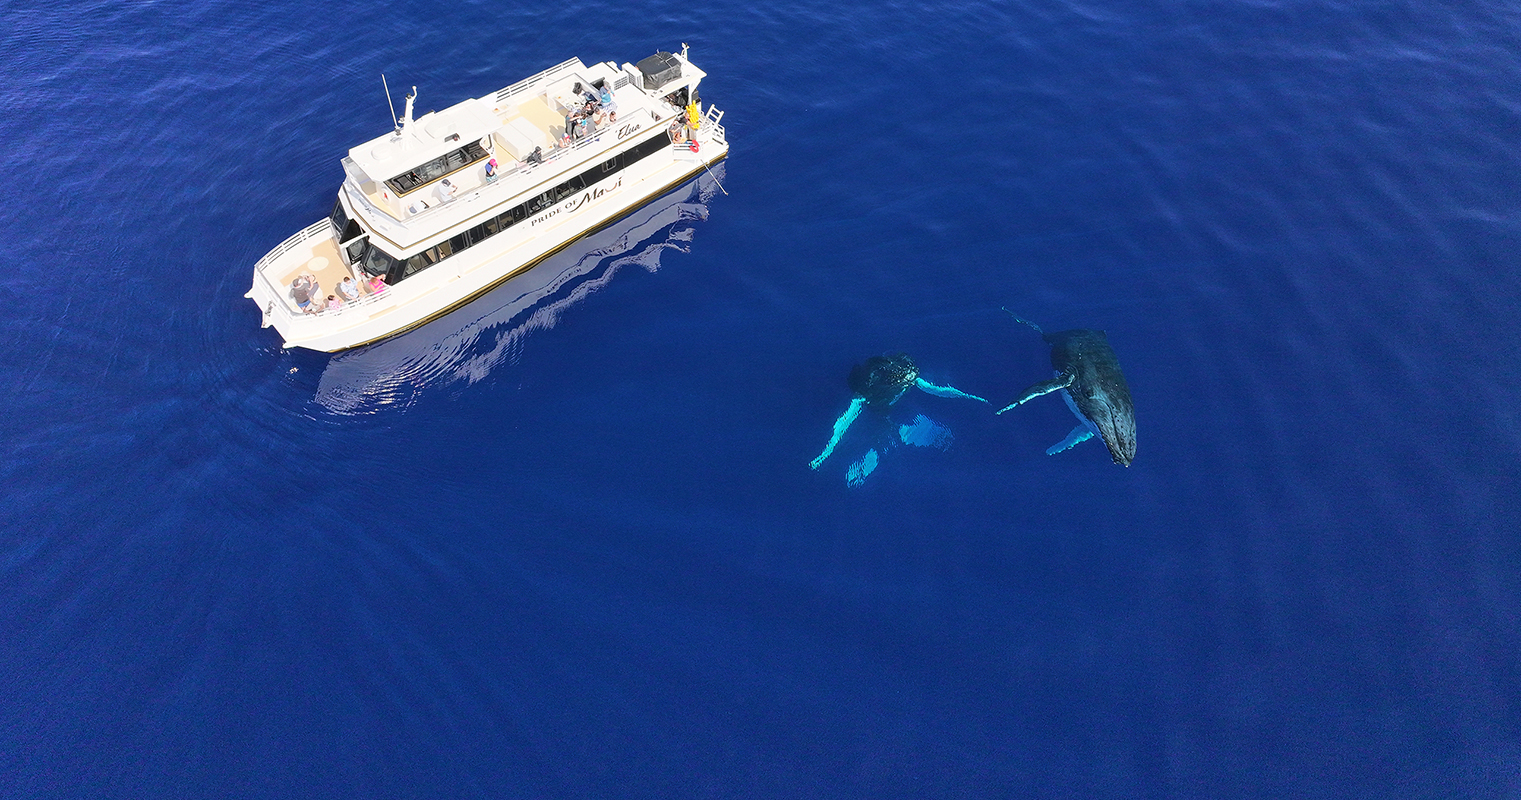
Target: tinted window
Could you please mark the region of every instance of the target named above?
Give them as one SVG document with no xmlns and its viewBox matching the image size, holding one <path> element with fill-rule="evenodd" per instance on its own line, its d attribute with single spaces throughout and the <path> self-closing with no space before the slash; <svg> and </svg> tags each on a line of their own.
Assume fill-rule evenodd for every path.
<svg viewBox="0 0 1521 800">
<path fill-rule="evenodd" d="M 422 270 L 493 235 L 604 178 L 645 158 L 669 147 L 669 140 L 664 136 L 655 136 L 621 155 L 614 157 L 507 211 L 490 220 L 398 264 L 394 274 L 388 278 L 392 283 Z M 484 158 L 486 153 L 477 143 L 473 142 L 460 150 L 472 157 Z M 369 248 L 391 264 L 397 264 L 395 260 L 380 251 Z M 364 240 L 350 246 L 362 249 L 366 245 Z M 366 270 L 370 271 L 367 254 Z M 359 252 L 351 250 L 355 259 Z"/>
<path fill-rule="evenodd" d="M 407 259 L 403 270 L 402 277 L 407 277 L 432 265 L 423 254 L 417 254 Z"/>
<path fill-rule="evenodd" d="M 345 249 L 350 263 L 354 263 L 360 261 L 367 245 L 367 239 L 361 239 L 352 242 L 346 245 Z"/>
<path fill-rule="evenodd" d="M 400 194 L 406 194 L 428 183 L 487 157 L 488 153 L 476 140 L 464 146 L 384 182 L 393 190 Z"/>
<path fill-rule="evenodd" d="M 341 201 L 337 201 L 330 215 L 330 219 L 335 229 L 341 232 L 348 226 L 349 220 Z M 339 241 L 344 241 L 345 237 L 341 237 Z"/>
<path fill-rule="evenodd" d="M 392 256 L 373 246 L 368 246 L 364 255 L 363 268 L 365 272 L 371 275 L 387 275 L 396 261 Z"/>
</svg>

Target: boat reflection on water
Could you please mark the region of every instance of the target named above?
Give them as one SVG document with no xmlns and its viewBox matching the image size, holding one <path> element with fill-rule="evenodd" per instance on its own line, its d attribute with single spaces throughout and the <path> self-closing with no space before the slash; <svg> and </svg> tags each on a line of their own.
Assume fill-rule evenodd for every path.
<svg viewBox="0 0 1521 800">
<path fill-rule="evenodd" d="M 552 328 L 564 312 L 607 283 L 626 265 L 636 265 L 652 272 L 658 270 L 662 253 L 668 249 L 687 252 L 694 233 L 693 223 L 707 218 L 709 202 L 718 190 L 724 167 L 723 162 L 603 229 L 580 238 L 525 273 L 515 276 L 471 303 L 407 333 L 334 356 L 327 365 L 318 384 L 315 401 L 334 414 L 363 414 L 408 407 L 433 389 L 458 382 L 471 384 L 483 379 L 504 362 L 515 361 L 531 331 Z"/>
</svg>

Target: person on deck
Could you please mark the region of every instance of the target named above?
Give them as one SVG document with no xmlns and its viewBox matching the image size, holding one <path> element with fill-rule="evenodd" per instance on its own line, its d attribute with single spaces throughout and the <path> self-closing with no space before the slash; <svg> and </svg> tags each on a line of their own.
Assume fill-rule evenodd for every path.
<svg viewBox="0 0 1521 800">
<path fill-rule="evenodd" d="M 345 276 L 341 283 L 337 287 L 339 293 L 345 302 L 352 302 L 356 300 L 360 297 L 360 287 L 351 276 Z"/>
<path fill-rule="evenodd" d="M 311 304 L 313 292 L 315 292 L 315 282 L 311 275 L 301 274 L 296 277 L 292 283 L 291 295 L 299 310 L 306 311 Z"/>
</svg>

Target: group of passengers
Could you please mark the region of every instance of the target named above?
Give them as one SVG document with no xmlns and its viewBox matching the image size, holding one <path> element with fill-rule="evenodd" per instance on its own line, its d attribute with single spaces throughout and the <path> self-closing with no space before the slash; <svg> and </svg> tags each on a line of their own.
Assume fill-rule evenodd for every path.
<svg viewBox="0 0 1521 800">
<path fill-rule="evenodd" d="M 306 314 L 318 314 L 324 311 L 333 311 L 343 308 L 346 303 L 358 301 L 362 296 L 379 294 L 387 288 L 382 276 L 369 276 L 362 282 L 356 280 L 351 276 L 345 276 L 335 289 L 335 293 L 328 295 L 324 301 L 321 296 L 321 287 L 316 277 L 309 273 L 302 273 L 294 279 L 291 286 L 291 296 L 299 310 Z"/>
<path fill-rule="evenodd" d="M 611 88 L 605 82 L 600 86 L 584 86 L 578 82 L 571 91 L 580 98 L 580 105 L 568 111 L 566 118 L 565 134 L 562 140 L 562 147 L 594 133 L 602 126 L 616 122 L 617 114 Z"/>
</svg>

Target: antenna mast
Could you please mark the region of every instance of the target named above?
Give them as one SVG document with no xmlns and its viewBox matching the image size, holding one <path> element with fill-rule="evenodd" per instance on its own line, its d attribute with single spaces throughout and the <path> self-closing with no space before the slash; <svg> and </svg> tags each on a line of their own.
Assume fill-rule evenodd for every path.
<svg viewBox="0 0 1521 800">
<path fill-rule="evenodd" d="M 393 121 L 394 132 L 400 133 L 400 126 L 395 115 L 394 104 L 391 97 L 385 75 L 382 74 L 383 85 L 387 95 L 388 104 Z"/>
</svg>

